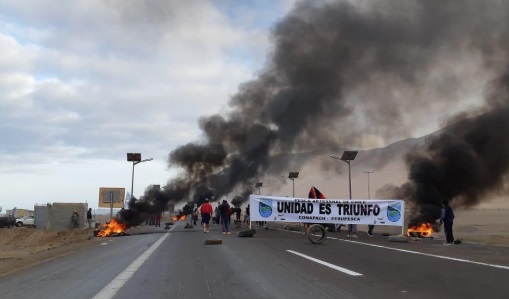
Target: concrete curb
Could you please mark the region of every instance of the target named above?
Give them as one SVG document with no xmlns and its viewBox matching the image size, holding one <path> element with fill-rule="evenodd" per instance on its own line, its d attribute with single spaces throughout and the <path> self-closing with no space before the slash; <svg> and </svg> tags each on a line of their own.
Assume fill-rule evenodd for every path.
<svg viewBox="0 0 509 299">
<path fill-rule="evenodd" d="M 392 235 L 388 236 L 388 242 L 394 242 L 407 243 L 409 242 L 409 238 L 407 236 L 399 235 Z"/>
<path fill-rule="evenodd" d="M 285 226 L 284 229 L 290 231 L 301 231 L 301 227 L 299 226 Z"/>
</svg>

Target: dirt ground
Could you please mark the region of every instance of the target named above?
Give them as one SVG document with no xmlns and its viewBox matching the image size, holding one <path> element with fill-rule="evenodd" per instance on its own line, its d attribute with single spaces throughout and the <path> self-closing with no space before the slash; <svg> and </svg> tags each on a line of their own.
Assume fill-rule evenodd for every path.
<svg viewBox="0 0 509 299">
<path fill-rule="evenodd" d="M 98 245 L 105 240 L 93 236 L 93 229 L 81 229 L 61 232 L 21 227 L 23 228 L 0 228 L 0 277 L 4 276 L 40 263 L 72 252 L 76 250 Z M 455 238 L 465 241 L 500 246 L 509 247 L 509 209 L 473 209 L 471 210 L 455 210 L 456 217 L 454 225 Z M 398 229 L 380 226 L 375 228 L 375 233 L 382 233 L 386 231 L 392 233 L 398 233 Z M 433 234 L 437 238 L 443 238 L 443 232 Z M 363 230 L 365 226 L 360 226 L 358 230 Z M 169 219 L 163 219 L 163 223 Z"/>
<path fill-rule="evenodd" d="M 49 260 L 68 254 L 77 250 L 84 249 L 88 247 L 96 246 L 105 240 L 99 237 L 94 237 L 94 229 L 87 228 L 68 231 L 56 231 L 25 227 L 15 227 L 13 228 L 0 228 L 0 277 L 4 276 Z M 102 224 L 109 220 L 109 215 L 97 215 L 96 218 L 97 223 Z M 161 221 L 162 223 L 170 221 L 170 215 L 164 215 Z M 126 231 L 129 233 L 137 228 L 133 228 Z"/>
<path fill-rule="evenodd" d="M 96 245 L 100 242 L 100 238 L 93 238 L 93 229 L 82 229 L 70 231 L 51 231 L 40 229 L 23 227 L 17 228 L 0 228 L 0 277 L 1 277 L 37 264 L 69 253 L 82 248 Z"/>
<path fill-rule="evenodd" d="M 476 209 L 474 210 L 455 210 L 454 232 L 455 238 L 459 238 L 467 241 L 499 246 L 509 247 L 509 209 Z"/>
</svg>

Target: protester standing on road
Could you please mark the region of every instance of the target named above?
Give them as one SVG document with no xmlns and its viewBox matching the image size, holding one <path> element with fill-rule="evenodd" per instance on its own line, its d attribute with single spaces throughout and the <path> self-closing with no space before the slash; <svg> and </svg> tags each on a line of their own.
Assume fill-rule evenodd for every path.
<svg viewBox="0 0 509 299">
<path fill-rule="evenodd" d="M 373 231 L 373 230 L 375 226 L 376 225 L 368 225 L 368 231 L 367 233 L 369 237 L 373 237 L 374 236 Z"/>
<path fill-rule="evenodd" d="M 79 216 L 76 210 L 75 209 L 71 217 L 72 228 L 75 229 L 79 227 Z"/>
<path fill-rule="evenodd" d="M 219 225 L 220 223 L 220 216 L 219 207 L 221 203 L 218 203 L 217 207 L 215 208 L 216 224 Z"/>
<path fill-rule="evenodd" d="M 90 207 L 87 212 L 87 217 L 88 227 L 91 228 L 92 228 L 92 210 Z"/>
<path fill-rule="evenodd" d="M 229 230 L 230 222 L 230 207 L 226 200 L 227 199 L 223 199 L 222 203 L 219 207 L 219 213 L 220 211 L 222 230 L 222 234 L 231 234 Z"/>
<path fill-rule="evenodd" d="M 162 216 L 160 212 L 158 212 L 155 217 L 155 227 L 160 227 L 161 219 Z"/>
<path fill-rule="evenodd" d="M 357 233 L 357 225 L 355 224 L 348 224 L 348 236 L 346 237 L 351 238 L 357 238 L 356 231 Z"/>
<path fill-rule="evenodd" d="M 233 201 L 231 207 L 229 204 L 228 215 L 228 222 L 230 226 L 231 224 L 232 215 L 234 214 Z"/>
<path fill-rule="evenodd" d="M 209 224 L 213 210 L 212 206 L 209 202 L 209 200 L 210 199 L 206 198 L 204 203 L 200 206 L 200 211 L 202 215 L 203 231 L 204 233 L 208 233 L 209 231 Z"/>
<path fill-rule="evenodd" d="M 454 213 L 447 200 L 442 201 L 442 209 L 441 213 L 440 222 L 444 224 L 444 230 L 446 238 L 446 243 L 443 243 L 443 245 L 453 245 L 454 243 L 453 228 L 453 221 L 455 217 Z"/>
<path fill-rule="evenodd" d="M 249 223 L 250 219 L 250 204 L 248 204 L 248 206 L 246 208 L 244 218 L 244 223 Z"/>
<path fill-rule="evenodd" d="M 195 225 L 197 224 L 198 216 L 198 212 L 199 210 L 197 204 L 195 203 L 193 208 L 192 217 L 192 224 Z"/>
<path fill-rule="evenodd" d="M 240 221 L 240 214 L 242 213 L 242 209 L 239 207 L 241 206 L 237 206 L 235 209 L 235 220 Z"/>
</svg>

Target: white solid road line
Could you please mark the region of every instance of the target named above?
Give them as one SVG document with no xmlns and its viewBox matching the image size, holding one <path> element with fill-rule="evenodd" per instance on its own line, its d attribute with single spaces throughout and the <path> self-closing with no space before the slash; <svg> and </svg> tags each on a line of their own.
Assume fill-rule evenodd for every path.
<svg viewBox="0 0 509 299">
<path fill-rule="evenodd" d="M 362 242 L 358 241 L 348 240 L 332 237 L 326 237 L 329 239 L 358 244 L 379 248 L 391 250 L 408 253 L 413 254 L 427 256 L 442 259 L 460 262 L 473 264 L 478 265 L 491 267 L 500 269 L 509 270 L 509 266 L 506 266 L 486 263 L 463 259 L 444 256 L 434 254 L 430 254 L 426 253 L 403 249 L 396 248 L 385 246 L 367 243 Z M 301 232 L 286 231 L 288 232 L 296 233 L 301 234 L 305 234 Z M 287 230 L 280 230 L 285 231 Z"/>
<path fill-rule="evenodd" d="M 358 273 L 345 268 L 340 267 L 336 265 L 320 260 L 306 255 L 292 250 L 286 250 L 291 253 L 302 257 L 322 265 L 329 267 L 333 269 L 347 274 L 353 276 L 362 276 L 363 274 Z"/>
<path fill-rule="evenodd" d="M 491 267 L 501 269 L 509 270 L 509 266 L 506 266 L 486 263 L 463 259 L 432 254 L 403 249 L 389 247 L 380 245 L 372 244 L 365 243 L 356 241 L 346 240 L 330 237 L 332 239 L 348 242 L 360 244 L 368 246 L 386 249 L 408 253 L 426 256 L 442 259 L 461 262 Z"/>
<path fill-rule="evenodd" d="M 164 235 L 135 260 L 123 271 L 117 276 L 107 285 L 98 293 L 92 299 L 109 299 L 114 297 L 119 290 L 134 274 L 161 244 L 170 234 L 166 232 Z"/>
</svg>

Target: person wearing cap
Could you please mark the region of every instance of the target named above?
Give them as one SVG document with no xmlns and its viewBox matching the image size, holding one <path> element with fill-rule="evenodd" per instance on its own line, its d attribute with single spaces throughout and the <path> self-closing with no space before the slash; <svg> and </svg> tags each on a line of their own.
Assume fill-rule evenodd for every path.
<svg viewBox="0 0 509 299">
<path fill-rule="evenodd" d="M 210 205 L 209 200 L 210 199 L 206 198 L 204 203 L 200 206 L 200 211 L 202 215 L 203 228 L 203 232 L 206 233 L 210 232 L 209 231 L 209 224 L 211 217 L 213 209 L 211 203 Z"/>
</svg>

